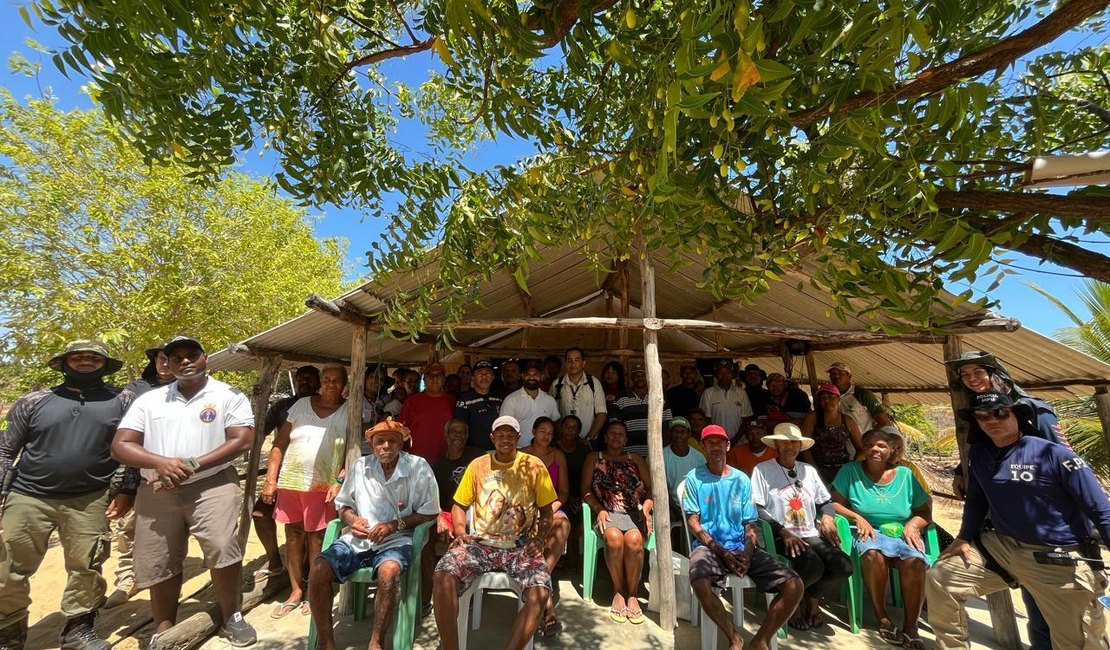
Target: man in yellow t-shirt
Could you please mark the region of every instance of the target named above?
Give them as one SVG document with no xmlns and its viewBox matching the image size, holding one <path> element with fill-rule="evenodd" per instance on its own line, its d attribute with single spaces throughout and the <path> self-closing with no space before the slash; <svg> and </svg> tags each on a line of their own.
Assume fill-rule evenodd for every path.
<svg viewBox="0 0 1110 650">
<path fill-rule="evenodd" d="M 552 504 L 557 498 L 548 470 L 538 458 L 517 451 L 520 434 L 520 424 L 513 416 L 501 416 L 493 422 L 491 436 L 495 451 L 480 456 L 468 465 L 455 493 L 451 514 L 455 538 L 435 569 L 433 590 L 436 621 L 443 650 L 456 650 L 459 646 L 457 631 L 458 597 L 485 572 L 504 572 L 521 585 L 524 605 L 519 611 L 505 648 L 522 648 L 535 632 L 552 584 L 542 551 L 552 519 Z M 467 511 L 473 507 L 471 530 L 467 533 Z"/>
</svg>

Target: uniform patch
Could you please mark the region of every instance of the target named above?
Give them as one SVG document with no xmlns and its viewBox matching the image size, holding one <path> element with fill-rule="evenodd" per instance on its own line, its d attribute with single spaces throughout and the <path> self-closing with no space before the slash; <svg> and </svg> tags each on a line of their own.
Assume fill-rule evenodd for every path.
<svg viewBox="0 0 1110 650">
<path fill-rule="evenodd" d="M 206 424 L 215 421 L 217 414 L 214 404 L 206 404 L 199 414 L 199 419 Z"/>
</svg>

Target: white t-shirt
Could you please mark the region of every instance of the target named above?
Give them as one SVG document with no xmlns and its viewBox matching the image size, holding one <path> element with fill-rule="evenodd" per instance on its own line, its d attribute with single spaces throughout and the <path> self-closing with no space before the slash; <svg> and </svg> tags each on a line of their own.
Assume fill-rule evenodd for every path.
<svg viewBox="0 0 1110 650">
<path fill-rule="evenodd" d="M 817 506 L 832 500 L 815 467 L 799 461 L 795 462 L 796 478 L 789 477 L 789 471 L 780 465 L 777 460 L 768 460 L 756 465 L 752 477 L 752 494 L 755 507 L 764 509 L 790 532 L 802 538 L 819 536 L 816 526 Z"/>
<path fill-rule="evenodd" d="M 279 488 L 304 492 L 326 492 L 334 482 L 343 464 L 347 423 L 348 402 L 343 404 L 326 418 L 320 418 L 311 406 L 311 397 L 305 397 L 294 403 L 290 408 L 287 419 L 291 426 L 290 441 L 284 455 L 277 482 Z"/>
<path fill-rule="evenodd" d="M 730 437 L 735 436 L 739 431 L 744 417 L 752 417 L 753 411 L 748 396 L 743 387 L 734 383 L 726 390 L 716 384 L 706 388 L 703 392 L 700 404 L 711 422 L 724 428 Z"/>
<path fill-rule="evenodd" d="M 663 456 L 666 480 L 671 499 L 677 504 L 682 505 L 677 493 L 678 485 L 690 471 L 706 463 L 704 455 L 692 446 L 688 450 L 686 456 L 677 456 L 668 445 L 663 450 Z"/>
<path fill-rule="evenodd" d="M 166 386 L 149 391 L 136 399 L 119 424 L 120 429 L 131 429 L 143 433 L 143 447 L 151 453 L 173 458 L 200 457 L 227 442 L 226 429 L 233 427 L 254 427 L 254 417 L 249 401 L 240 390 L 208 376 L 205 386 L 190 399 L 186 399 L 178 390 L 176 381 Z M 189 483 L 215 474 L 231 464 L 231 461 L 196 473 L 183 483 Z M 157 471 L 143 468 L 141 475 L 151 482 L 158 480 Z"/>
<path fill-rule="evenodd" d="M 349 506 L 360 517 L 367 519 L 371 529 L 378 524 L 396 521 L 400 517 L 416 513 L 428 515 L 437 515 L 441 512 L 438 500 L 438 487 L 431 467 L 425 459 L 402 451 L 392 474 L 386 481 L 380 462 L 376 456 L 364 456 L 355 462 L 335 500 L 337 511 Z M 382 550 L 412 545 L 412 530 L 407 530 L 392 534 L 376 544 L 365 538 L 356 537 L 347 530 L 341 538 L 357 551 Z"/>
<path fill-rule="evenodd" d="M 606 414 L 608 409 L 603 388 L 599 379 L 593 378 L 592 387 L 587 374 L 583 373 L 579 384 L 574 384 L 568 376 L 564 375 L 558 378 L 552 385 L 549 393 L 554 397 L 558 393 L 556 400 L 560 416 L 574 415 L 580 419 L 582 424 L 580 437 L 586 437 L 590 431 L 597 414 Z"/>
<path fill-rule="evenodd" d="M 557 422 L 560 416 L 557 405 L 553 397 L 547 393 L 539 390 L 536 398 L 532 398 L 523 387 L 522 388 L 509 394 L 503 401 L 499 412 L 501 416 L 510 415 L 517 419 L 521 428 L 518 447 L 524 447 L 531 444 L 533 437 L 532 430 L 535 420 L 543 415 Z"/>
</svg>

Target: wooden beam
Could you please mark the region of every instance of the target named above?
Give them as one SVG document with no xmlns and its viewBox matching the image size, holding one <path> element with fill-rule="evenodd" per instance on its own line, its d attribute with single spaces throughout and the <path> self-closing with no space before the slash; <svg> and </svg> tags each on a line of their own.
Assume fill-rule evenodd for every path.
<svg viewBox="0 0 1110 650">
<path fill-rule="evenodd" d="M 305 301 L 306 306 L 311 309 L 355 325 L 369 325 L 373 320 L 358 311 L 344 301 L 340 300 L 334 301 L 328 300 L 316 294 L 310 294 Z"/>
<path fill-rule="evenodd" d="M 988 595 L 987 600 L 996 640 L 1005 648 L 1013 650 L 1020 650 L 1021 646 L 1012 600 L 1009 590 Z M 967 450 L 968 423 L 958 416 L 960 409 L 967 407 L 967 395 L 957 382 L 956 387 L 949 390 L 955 421 L 957 445 L 963 476 L 968 477 Z M 951 336 L 946 339 L 943 348 L 944 359 L 952 359 L 959 357 L 962 352 L 962 343 L 959 336 Z M 950 383 L 958 380 L 951 367 L 945 366 L 945 371 Z"/>
<path fill-rule="evenodd" d="M 365 354 L 368 330 L 365 323 L 352 328 L 351 339 L 351 363 L 349 369 L 347 419 L 345 446 L 345 467 L 349 475 L 354 464 L 361 456 L 361 440 L 363 436 L 362 407 L 365 367 L 366 367 Z M 349 583 L 344 583 L 340 588 L 338 606 L 340 614 L 350 614 L 352 605 L 351 592 Z"/>
<path fill-rule="evenodd" d="M 818 382 L 816 372 L 815 356 L 812 349 L 807 346 L 805 354 L 805 362 L 806 362 L 808 378 L 811 390 L 811 395 L 815 400 L 817 393 Z"/>
<path fill-rule="evenodd" d="M 1104 385 L 1099 387 L 1096 391 L 1094 398 L 1096 408 L 1100 421 L 1103 432 L 1104 444 L 1106 444 L 1108 450 L 1110 450 L 1110 392 L 1108 392 L 1108 387 Z"/>
<path fill-rule="evenodd" d="M 348 358 L 335 358 L 319 355 L 314 355 L 286 352 L 240 343 L 227 345 L 226 351 L 231 354 L 238 354 L 256 357 L 262 359 L 270 358 L 276 356 L 281 357 L 283 362 L 318 364 L 338 363 L 346 365 Z"/>
<path fill-rule="evenodd" d="M 265 439 L 264 430 L 267 410 L 275 379 L 280 371 L 282 360 L 281 355 L 273 355 L 264 360 L 252 392 L 254 419 L 254 438 L 248 457 L 246 483 L 243 489 L 243 496 L 237 537 L 240 548 L 245 552 L 247 541 L 251 528 L 251 515 L 256 496 L 257 479 L 262 445 Z"/>
<path fill-rule="evenodd" d="M 1080 386 L 1085 387 L 1098 387 L 1106 385 L 1107 378 L 1062 378 L 1064 379 L 1036 382 L 1018 382 L 1023 389 L 1056 389 Z M 949 393 L 949 387 L 925 386 L 894 386 L 892 387 L 870 387 L 874 390 L 880 390 L 893 393 L 925 392 L 932 393 Z"/>
<path fill-rule="evenodd" d="M 677 623 L 675 582 L 672 576 L 672 560 L 670 526 L 669 495 L 662 449 L 663 415 L 663 403 L 662 370 L 659 354 L 657 330 L 647 326 L 643 333 L 645 370 L 648 380 L 648 414 L 647 423 L 648 461 L 652 484 L 652 497 L 655 504 L 660 504 L 652 512 L 655 528 L 655 541 L 656 573 L 650 578 L 654 581 L 652 592 L 658 590 L 659 614 L 660 627 L 671 636 Z M 642 301 L 641 307 L 645 324 L 656 319 L 655 274 L 651 256 L 640 246 L 641 259 Z"/>
<path fill-rule="evenodd" d="M 934 342 L 944 335 L 992 332 L 1013 332 L 1020 328 L 1020 323 L 1013 319 L 1001 319 L 979 326 L 958 326 L 937 334 L 927 333 L 891 334 L 865 330 L 828 330 L 787 327 L 754 323 L 708 321 L 692 319 L 676 319 L 613 317 L 568 317 L 564 318 L 525 318 L 477 319 L 454 323 L 431 323 L 426 326 L 427 331 L 481 329 L 616 329 L 620 330 L 649 328 L 656 329 L 688 329 L 749 334 L 835 344 L 845 342 L 881 343 L 886 342 Z M 370 331 L 380 331 L 380 324 L 369 324 Z"/>
</svg>

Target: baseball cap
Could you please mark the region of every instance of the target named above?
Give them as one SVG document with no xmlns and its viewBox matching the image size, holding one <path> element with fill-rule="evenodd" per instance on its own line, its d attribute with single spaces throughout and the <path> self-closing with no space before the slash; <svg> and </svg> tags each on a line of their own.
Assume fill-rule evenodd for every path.
<svg viewBox="0 0 1110 650">
<path fill-rule="evenodd" d="M 989 410 L 1001 408 L 1013 408 L 1015 405 L 1014 401 L 1007 395 L 996 391 L 989 391 L 970 396 L 968 407 L 959 410 L 960 417 L 966 420 L 971 421 L 973 417 L 973 412 L 977 410 Z"/>
<path fill-rule="evenodd" d="M 732 371 L 733 367 L 733 362 L 728 359 L 719 359 L 714 365 L 714 370 L 722 368 L 727 368 Z"/>
<path fill-rule="evenodd" d="M 713 424 L 705 426 L 701 434 L 701 440 L 704 440 L 709 437 L 721 437 L 729 441 L 729 436 L 721 426 Z"/>
<path fill-rule="evenodd" d="M 168 341 L 166 343 L 163 350 L 166 355 L 169 356 L 173 349 L 186 345 L 194 345 L 204 353 L 204 349 L 203 346 L 197 338 L 186 335 L 178 335 L 173 337 Z"/>
<path fill-rule="evenodd" d="M 437 362 L 432 362 L 427 365 L 424 370 L 423 374 L 426 376 L 430 374 L 445 374 L 445 368 L 441 363 Z"/>
<path fill-rule="evenodd" d="M 494 369 L 493 365 L 490 361 L 486 360 L 482 360 L 477 362 L 473 367 L 473 372 L 477 372 L 479 370 L 484 369 L 488 370 L 492 373 Z"/>
<path fill-rule="evenodd" d="M 668 431 L 678 426 L 681 426 L 690 429 L 692 428 L 689 422 L 686 418 L 682 417 L 674 417 L 669 421 L 668 426 Z"/>
<path fill-rule="evenodd" d="M 496 431 L 499 427 L 508 426 L 514 431 L 518 433 L 520 432 L 520 426 L 519 422 L 514 416 L 500 416 L 494 420 L 491 427 L 491 431 Z"/>
<path fill-rule="evenodd" d="M 827 383 L 819 384 L 815 395 L 823 392 L 827 392 L 835 395 L 839 397 L 841 393 L 838 387 L 833 384 Z"/>
<path fill-rule="evenodd" d="M 835 362 L 829 366 L 826 372 L 830 372 L 835 369 L 843 372 L 848 374 L 852 374 L 850 368 L 847 363 L 841 362 Z"/>
<path fill-rule="evenodd" d="M 637 363 L 630 366 L 629 376 L 638 373 L 646 373 L 645 367 L 641 364 Z"/>
</svg>

